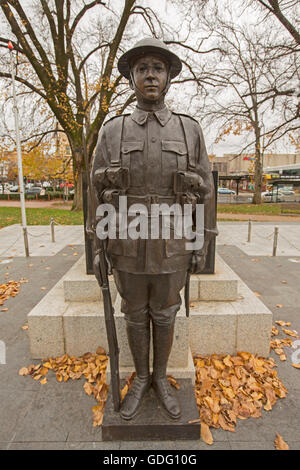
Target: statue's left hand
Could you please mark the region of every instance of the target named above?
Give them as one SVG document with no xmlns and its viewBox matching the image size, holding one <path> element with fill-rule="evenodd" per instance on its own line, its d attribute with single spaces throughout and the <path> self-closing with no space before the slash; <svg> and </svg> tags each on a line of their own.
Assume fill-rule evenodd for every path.
<svg viewBox="0 0 300 470">
<path fill-rule="evenodd" d="M 188 271 L 192 274 L 200 274 L 203 270 L 205 266 L 206 262 L 206 258 L 208 249 L 208 243 L 205 242 L 203 247 L 201 250 L 194 252 L 192 256 L 191 265 Z"/>
</svg>

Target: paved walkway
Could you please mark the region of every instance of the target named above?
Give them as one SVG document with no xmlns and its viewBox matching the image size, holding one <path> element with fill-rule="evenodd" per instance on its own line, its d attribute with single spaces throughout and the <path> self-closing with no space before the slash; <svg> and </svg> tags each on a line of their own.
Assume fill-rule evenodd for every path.
<svg viewBox="0 0 300 470">
<path fill-rule="evenodd" d="M 217 239 L 217 245 L 233 245 L 237 247 L 249 256 L 272 256 L 273 252 L 273 248 L 275 227 L 278 227 L 278 233 L 277 248 L 276 252 L 277 256 L 300 257 L 300 223 L 266 223 L 252 222 L 251 227 L 250 242 L 248 242 L 248 232 L 249 228 L 247 222 L 240 222 L 237 226 L 237 222 L 218 222 L 219 232 Z"/>
<path fill-rule="evenodd" d="M 209 446 L 200 440 L 191 441 L 119 442 L 102 442 L 100 427 L 93 428 L 91 407 L 95 405 L 94 399 L 84 393 L 82 380 L 60 383 L 50 374 L 46 385 L 18 375 L 19 369 L 34 362 L 30 357 L 28 334 L 20 328 L 26 323 L 28 313 L 70 268 L 84 251 L 83 240 L 83 230 L 81 226 L 57 227 L 55 244 L 51 242 L 49 227 L 30 226 L 30 259 L 24 257 L 22 237 L 20 226 L 15 225 L 0 230 L 0 284 L 12 279 L 26 278 L 29 282 L 22 284 L 20 294 L 5 301 L 6 311 L 0 312 L 0 340 L 5 344 L 6 364 L 0 364 L 0 449 L 78 449 L 121 450 L 134 449 L 158 450 L 166 449 L 174 453 L 178 450 L 274 449 L 275 432 L 280 433 L 292 450 L 300 450 L 300 372 L 291 366 L 293 353 L 297 354 L 297 340 L 293 341 L 296 349 L 284 348 L 288 359 L 282 363 L 272 350 L 270 356 L 276 359 L 278 375 L 288 390 L 287 398 L 279 400 L 270 412 L 264 411 L 262 417 L 257 419 L 238 420 L 235 434 L 221 429 L 213 429 L 214 444 Z M 300 332 L 299 316 L 300 254 L 298 250 L 300 238 L 300 223 L 278 224 L 282 239 L 279 244 L 280 256 L 270 257 L 271 240 L 268 236 L 273 233 L 274 223 L 254 223 L 251 244 L 247 243 L 247 223 L 219 222 L 220 235 L 217 240 L 217 251 L 251 289 L 259 294 L 261 299 L 273 313 L 275 320 L 292 321 L 291 328 Z"/>
<path fill-rule="evenodd" d="M 45 226 L 28 226 L 28 240 L 30 256 L 52 256 L 56 254 L 68 244 L 84 244 L 84 237 L 83 226 L 76 225 L 64 226 L 58 224 L 54 226 L 54 235 L 55 243 L 52 242 L 51 229 L 49 225 Z M 22 227 L 18 224 L 5 227 L 0 230 L 0 257 L 19 256 L 25 256 L 23 232 Z"/>
</svg>

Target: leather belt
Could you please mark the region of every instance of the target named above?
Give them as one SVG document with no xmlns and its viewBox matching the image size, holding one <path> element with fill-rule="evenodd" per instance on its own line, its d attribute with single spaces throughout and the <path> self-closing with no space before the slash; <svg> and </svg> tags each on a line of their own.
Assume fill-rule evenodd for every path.
<svg viewBox="0 0 300 470">
<path fill-rule="evenodd" d="M 135 195 L 127 195 L 127 201 L 128 207 L 132 205 L 133 204 L 143 204 L 149 208 L 151 207 L 151 204 L 161 204 L 165 203 L 171 206 L 171 205 L 175 203 L 176 199 L 175 195 L 166 196 L 154 195 L 141 196 Z"/>
</svg>

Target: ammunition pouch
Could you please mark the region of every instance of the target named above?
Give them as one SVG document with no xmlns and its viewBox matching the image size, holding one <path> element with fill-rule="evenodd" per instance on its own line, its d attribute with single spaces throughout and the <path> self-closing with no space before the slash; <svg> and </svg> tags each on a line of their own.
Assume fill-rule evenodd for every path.
<svg viewBox="0 0 300 470">
<path fill-rule="evenodd" d="M 175 194 L 192 193 L 197 193 L 201 194 L 201 193 L 205 192 L 205 185 L 202 177 L 196 173 L 188 171 L 177 171 L 174 175 L 174 190 Z"/>
<path fill-rule="evenodd" d="M 194 211 L 197 203 L 203 202 L 203 197 L 206 191 L 206 188 L 202 177 L 196 173 L 188 171 L 178 171 L 174 173 L 174 192 L 176 196 L 176 202 L 180 204 L 184 207 L 184 204 L 192 204 L 192 210 Z"/>
<path fill-rule="evenodd" d="M 130 176 L 128 168 L 116 167 L 101 167 L 95 171 L 93 179 L 93 183 L 101 197 L 104 189 L 118 190 L 122 190 L 123 194 L 129 188 L 130 184 Z"/>
<path fill-rule="evenodd" d="M 129 170 L 128 168 L 116 167 L 109 167 L 111 168 L 107 168 L 106 172 L 107 178 L 111 187 L 115 189 L 120 189 L 124 191 L 128 189 L 130 185 L 130 177 Z"/>
<path fill-rule="evenodd" d="M 119 207 L 119 196 L 125 193 L 125 191 L 123 191 L 116 189 L 109 189 L 102 192 L 102 198 L 101 198 L 104 203 L 108 203 L 113 205 L 116 209 L 117 208 Z"/>
</svg>

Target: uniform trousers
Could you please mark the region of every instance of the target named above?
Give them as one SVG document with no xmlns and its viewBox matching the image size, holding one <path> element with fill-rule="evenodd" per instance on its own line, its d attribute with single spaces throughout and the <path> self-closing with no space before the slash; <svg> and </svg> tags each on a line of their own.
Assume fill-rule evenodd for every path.
<svg viewBox="0 0 300 470">
<path fill-rule="evenodd" d="M 174 323 L 176 315 L 182 303 L 180 293 L 186 282 L 187 270 L 161 274 L 137 274 L 113 269 L 113 272 L 116 285 L 122 299 L 121 304 L 121 310 L 125 315 L 125 319 L 128 325 L 147 325 L 149 322 L 150 317 L 153 323 L 158 326 L 169 326 Z"/>
</svg>

